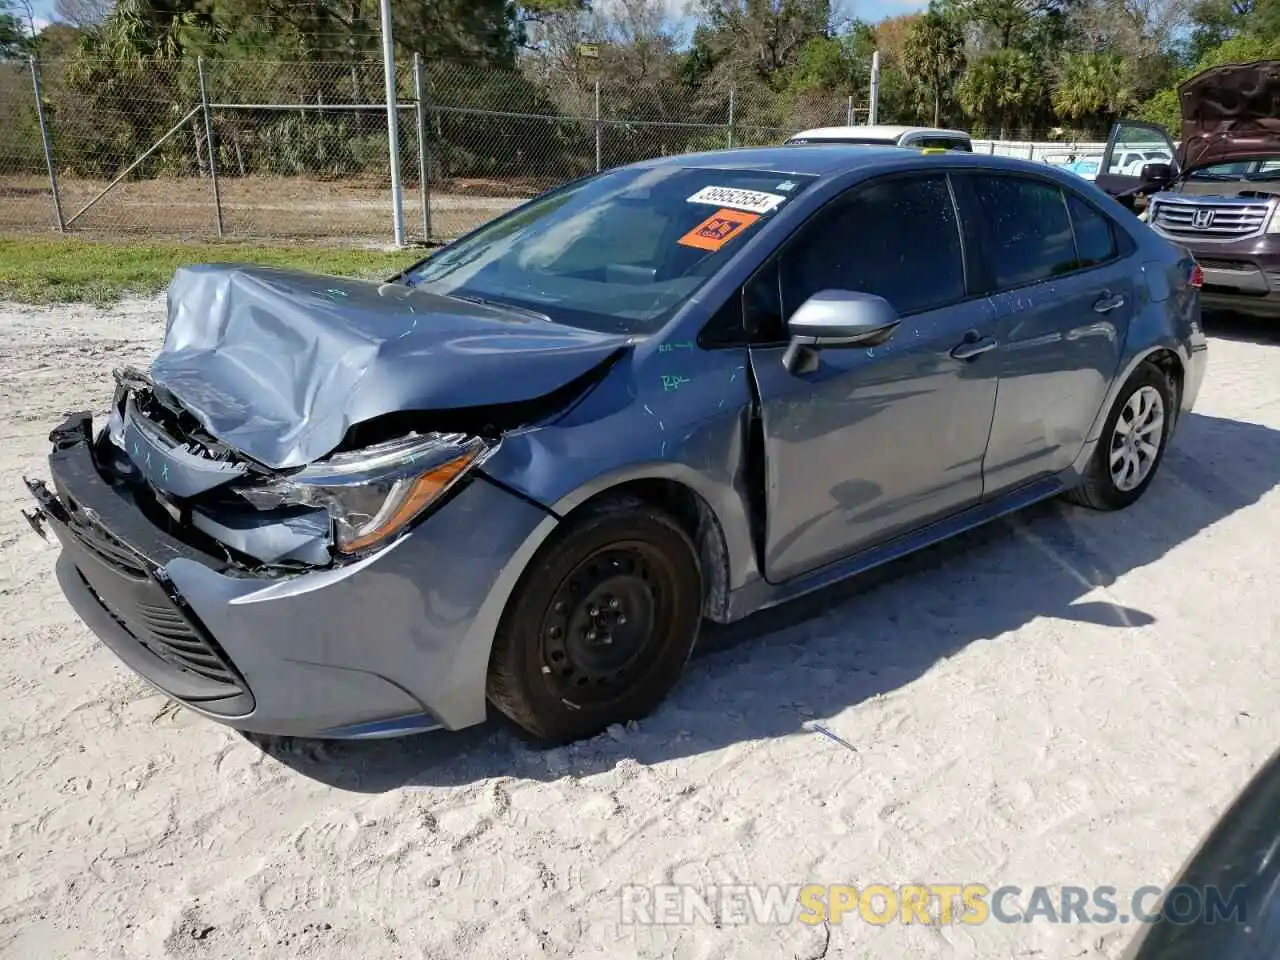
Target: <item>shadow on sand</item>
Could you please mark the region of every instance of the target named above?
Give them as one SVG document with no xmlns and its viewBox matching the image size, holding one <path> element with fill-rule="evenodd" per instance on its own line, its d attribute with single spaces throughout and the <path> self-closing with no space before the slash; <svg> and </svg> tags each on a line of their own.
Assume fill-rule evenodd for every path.
<svg viewBox="0 0 1280 960">
<path fill-rule="evenodd" d="M 1258 501 L 1275 486 L 1280 469 L 1280 433 L 1264 426 L 1192 413 L 1185 418 L 1148 495 L 1127 511 L 1103 515 L 1053 500 L 821 592 L 726 627 L 708 626 L 682 681 L 662 707 L 617 742 L 606 735 L 553 752 L 528 743 L 506 722 L 495 718 L 476 728 L 385 741 L 343 742 L 256 738 L 257 744 L 286 765 L 313 779 L 357 792 L 380 792 L 413 785 L 455 785 L 497 775 L 551 781 L 569 771 L 578 776 L 609 769 L 626 756 L 647 764 L 722 748 L 735 742 L 803 733 L 805 719 L 825 717 L 912 682 L 937 662 L 973 642 L 1017 630 L 1037 618 L 1050 617 L 1121 628 L 1155 622 L 1148 612 L 1083 598 L 1129 571 L 1152 563 L 1218 521 Z"/>
</svg>

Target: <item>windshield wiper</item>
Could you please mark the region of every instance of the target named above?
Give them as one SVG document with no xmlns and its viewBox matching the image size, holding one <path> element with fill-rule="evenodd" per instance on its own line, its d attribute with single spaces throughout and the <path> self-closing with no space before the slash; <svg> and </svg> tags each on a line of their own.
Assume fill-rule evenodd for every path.
<svg viewBox="0 0 1280 960">
<path fill-rule="evenodd" d="M 452 293 L 447 295 L 452 299 L 463 301 L 479 305 L 487 306 L 516 313 L 547 322 L 553 322 L 550 316 L 542 312 L 505 302 L 467 294 Z"/>
</svg>

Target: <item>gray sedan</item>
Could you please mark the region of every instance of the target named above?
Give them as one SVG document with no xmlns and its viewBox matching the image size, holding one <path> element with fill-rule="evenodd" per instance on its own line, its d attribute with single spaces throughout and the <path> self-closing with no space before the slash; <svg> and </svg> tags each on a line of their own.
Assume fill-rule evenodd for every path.
<svg viewBox="0 0 1280 960">
<path fill-rule="evenodd" d="M 32 526 L 59 539 L 58 580 L 79 617 L 130 667 L 189 708 L 246 731 L 339 738 L 383 736 L 481 723 L 489 703 L 540 739 L 568 741 L 651 712 L 678 681 L 705 618 L 724 623 L 809 592 L 1059 493 L 1100 511 L 1128 507 L 1150 487 L 1180 415 L 1192 408 L 1206 367 L 1196 264 L 1090 184 L 1047 166 L 993 157 L 816 144 L 662 158 L 585 178 L 531 201 L 381 284 L 234 265 L 186 267 L 173 278 L 164 346 L 149 369 L 121 369 L 107 422 L 77 413 L 52 431 L 51 483 L 31 479 Z"/>
</svg>

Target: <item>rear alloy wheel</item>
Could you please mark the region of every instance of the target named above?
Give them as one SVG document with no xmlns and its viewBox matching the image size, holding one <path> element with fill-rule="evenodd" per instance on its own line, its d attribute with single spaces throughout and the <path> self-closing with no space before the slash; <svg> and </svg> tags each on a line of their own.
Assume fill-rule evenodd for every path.
<svg viewBox="0 0 1280 960">
<path fill-rule="evenodd" d="M 1084 506 L 1100 510 L 1123 509 L 1137 500 L 1150 484 L 1163 457 L 1176 414 L 1177 391 L 1170 377 L 1154 364 L 1144 362 L 1124 385 L 1107 420 L 1081 485 L 1067 494 L 1068 498 Z"/>
<path fill-rule="evenodd" d="M 1152 386 L 1144 385 L 1131 394 L 1124 406 L 1113 430 L 1108 451 L 1108 459 L 1111 478 L 1118 491 L 1127 492 L 1137 488 L 1153 470 L 1163 437 L 1165 405 L 1161 394 Z"/>
<path fill-rule="evenodd" d="M 567 742 L 596 734 L 611 724 L 640 718 L 662 701 L 678 679 L 694 645 L 701 619 L 701 574 L 695 550 L 687 535 L 671 517 L 642 501 L 629 498 L 609 501 L 569 520 L 531 564 L 509 604 L 494 643 L 487 690 L 491 703 L 528 732 L 550 742 Z"/>
</svg>

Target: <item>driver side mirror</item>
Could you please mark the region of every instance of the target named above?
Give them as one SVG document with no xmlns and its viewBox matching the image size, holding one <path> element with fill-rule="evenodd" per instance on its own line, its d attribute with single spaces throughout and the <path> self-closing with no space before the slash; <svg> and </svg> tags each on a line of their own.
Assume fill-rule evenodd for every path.
<svg viewBox="0 0 1280 960">
<path fill-rule="evenodd" d="M 823 349 L 877 346 L 887 341 L 901 321 L 893 307 L 884 298 L 868 293 L 839 290 L 824 290 L 816 293 L 801 304 L 787 321 L 789 345 L 783 357 L 783 365 L 791 374 L 812 372 L 817 366 L 817 352 Z"/>
<path fill-rule="evenodd" d="M 1162 186 L 1166 184 L 1175 177 L 1175 169 L 1171 164 L 1164 162 L 1145 163 L 1141 170 L 1139 179 L 1143 188 Z"/>
</svg>

